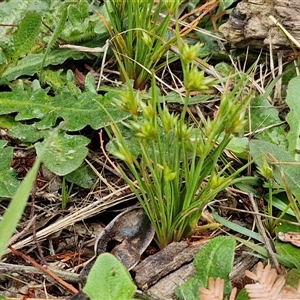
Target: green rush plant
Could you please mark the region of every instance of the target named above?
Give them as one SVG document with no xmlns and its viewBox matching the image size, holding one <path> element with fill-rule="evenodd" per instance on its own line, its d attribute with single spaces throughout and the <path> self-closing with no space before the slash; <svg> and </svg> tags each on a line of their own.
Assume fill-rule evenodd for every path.
<svg viewBox="0 0 300 300">
<path fill-rule="evenodd" d="M 169 1 L 159 1 L 156 5 L 154 0 L 145 1 L 141 0 L 128 1 L 126 0 L 106 0 L 105 3 L 110 20 L 106 20 L 103 16 L 99 14 L 112 38 L 111 43 L 114 54 L 117 59 L 122 81 L 126 81 L 133 78 L 135 88 L 142 89 L 151 77 L 151 72 L 147 71 L 156 67 L 162 57 L 168 50 L 172 42 L 175 41 L 174 34 L 168 27 L 172 16 L 179 4 L 179 0 Z M 165 17 L 160 16 L 161 11 L 165 13 Z"/>
<path fill-rule="evenodd" d="M 247 166 L 232 172 L 228 171 L 231 163 L 221 164 L 219 160 L 225 148 L 235 134 L 243 131 L 245 109 L 252 95 L 242 96 L 243 88 L 247 81 L 247 74 L 239 80 L 233 90 L 222 95 L 218 114 L 213 120 L 205 119 L 197 124 L 192 124 L 190 120 L 186 120 L 186 116 L 191 90 L 206 91 L 215 81 L 205 77 L 203 71 L 199 71 L 194 65 L 193 61 L 197 55 L 200 45 L 190 47 L 180 43 L 182 65 L 184 70 L 184 81 L 186 89 L 186 95 L 181 116 L 171 113 L 165 104 L 160 102 L 153 75 L 152 80 L 151 100 L 142 101 L 140 92 L 136 92 L 129 83 L 128 88 L 120 93 L 120 97 L 115 102 L 118 107 L 130 113 L 133 117 L 122 123 L 125 127 L 136 140 L 140 154 L 136 155 L 122 132 L 122 127 L 113 122 L 108 131 L 114 145 L 110 150 L 113 155 L 124 161 L 131 174 L 126 174 L 127 170 L 119 165 L 121 173 L 133 191 L 154 226 L 156 233 L 155 239 L 159 247 L 163 248 L 171 242 L 190 236 L 197 230 L 201 229 L 197 224 L 204 208 L 223 189 L 241 179 L 234 178 Z M 203 227 L 214 226 L 216 224 L 208 224 Z"/>
</svg>

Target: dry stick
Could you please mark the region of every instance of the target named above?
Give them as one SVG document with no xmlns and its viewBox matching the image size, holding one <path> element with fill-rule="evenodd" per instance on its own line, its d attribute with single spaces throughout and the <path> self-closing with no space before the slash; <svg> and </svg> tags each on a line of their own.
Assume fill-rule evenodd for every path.
<svg viewBox="0 0 300 300">
<path fill-rule="evenodd" d="M 41 270 L 38 268 L 31 266 L 18 265 L 0 262 L 0 274 L 9 274 L 16 273 L 25 274 L 23 273 L 30 274 L 45 274 L 43 270 Z M 51 271 L 58 276 L 64 280 L 69 282 L 78 283 L 82 282 L 82 279 L 81 279 L 79 274 L 74 273 L 70 271 L 61 270 L 50 266 L 46 268 Z"/>
<path fill-rule="evenodd" d="M 36 234 L 36 225 L 34 221 L 32 224 L 31 230 L 32 228 L 32 235 L 36 245 L 38 252 L 40 256 L 40 261 L 42 265 L 47 265 L 47 263 L 44 257 L 43 252 L 41 248 L 40 244 L 37 239 Z M 31 219 L 35 217 L 35 207 L 34 209 L 35 203 L 35 199 L 37 187 L 37 182 L 36 179 L 31 193 L 31 205 L 30 216 L 29 218 Z"/>
<path fill-rule="evenodd" d="M 257 226 L 261 234 L 264 241 L 265 246 L 276 269 L 278 274 L 282 274 L 279 263 L 273 250 L 270 242 L 265 231 L 265 229 L 260 216 L 257 205 L 255 201 L 252 193 L 249 193 L 249 199 L 253 207 L 253 210 L 258 214 L 254 216 L 257 222 Z"/>
<path fill-rule="evenodd" d="M 16 249 L 12 248 L 14 247 L 9 246 L 10 250 L 16 255 L 20 256 L 21 257 L 25 260 L 29 262 L 37 268 L 41 270 L 50 276 L 55 280 L 61 285 L 69 291 L 74 294 L 78 293 L 79 291 L 74 287 L 70 284 L 66 282 L 59 277 L 51 271 L 48 269 L 39 264 L 33 259 L 29 256 Z"/>
<path fill-rule="evenodd" d="M 88 157 L 92 159 L 95 162 L 105 169 L 117 176 L 121 178 L 122 177 L 119 171 L 117 172 L 116 173 L 115 169 L 107 165 L 107 163 L 102 162 L 100 158 L 98 158 L 96 152 L 95 152 L 91 150 L 89 150 L 89 152 Z"/>
<path fill-rule="evenodd" d="M 25 235 L 28 231 L 32 225 L 36 220 L 36 215 L 28 221 L 28 223 L 24 229 L 20 232 L 19 232 L 11 237 L 11 239 L 10 239 L 8 244 L 10 245 L 14 243 L 21 237 Z"/>
<path fill-rule="evenodd" d="M 97 86 L 97 92 L 99 89 L 101 84 L 103 72 L 105 64 L 106 57 L 109 46 L 109 40 L 107 39 L 105 44 L 103 48 L 104 48 L 104 50 L 102 60 L 101 67 L 99 75 L 99 78 Z"/>
<path fill-rule="evenodd" d="M 99 133 L 100 145 L 101 151 L 102 149 L 103 154 L 107 160 L 111 165 L 115 171 L 119 174 L 120 174 L 119 176 L 121 176 L 121 173 L 120 172 L 116 165 L 114 164 L 107 154 L 104 147 L 102 135 L 102 128 Z"/>
</svg>

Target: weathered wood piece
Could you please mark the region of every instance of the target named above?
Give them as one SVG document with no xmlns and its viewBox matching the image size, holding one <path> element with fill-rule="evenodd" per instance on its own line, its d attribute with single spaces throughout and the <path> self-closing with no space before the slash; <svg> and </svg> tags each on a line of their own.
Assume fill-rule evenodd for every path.
<svg viewBox="0 0 300 300">
<path fill-rule="evenodd" d="M 163 249 L 159 252 L 153 255 L 148 257 L 136 266 L 133 270 L 135 274 L 134 280 L 140 290 L 147 290 L 151 286 L 163 277 L 168 274 L 176 270 L 181 267 L 181 266 L 190 262 L 193 260 L 196 254 L 204 244 L 199 245 L 193 245 L 189 246 L 187 242 L 184 241 L 180 242 L 174 242 L 169 245 Z"/>
<path fill-rule="evenodd" d="M 169 245 L 161 251 L 147 258 L 135 267 L 133 271 L 135 274 L 134 279 L 139 289 L 143 290 L 154 299 L 163 300 L 170 300 L 177 299 L 174 293 L 175 288 L 185 282 L 195 274 L 195 268 L 192 262 L 197 252 L 203 247 L 205 243 L 196 245 L 189 245 L 186 241 L 175 243 Z M 234 282 L 241 281 L 244 277 L 245 270 L 251 270 L 258 260 L 258 259 L 250 255 L 244 254 L 240 254 L 236 256 L 233 269 L 230 275 L 230 279 Z"/>
<path fill-rule="evenodd" d="M 270 15 L 274 16 L 296 40 L 300 41 L 300 20 L 299 16 L 300 12 L 300 0 L 244 0 L 237 4 L 237 5 L 232 12 L 228 21 L 219 28 L 220 31 L 229 42 L 236 47 L 241 48 L 249 46 L 253 48 L 257 48 L 268 47 L 271 42 L 274 49 L 290 49 L 290 45 L 288 40 L 284 35 L 269 18 Z"/>
</svg>

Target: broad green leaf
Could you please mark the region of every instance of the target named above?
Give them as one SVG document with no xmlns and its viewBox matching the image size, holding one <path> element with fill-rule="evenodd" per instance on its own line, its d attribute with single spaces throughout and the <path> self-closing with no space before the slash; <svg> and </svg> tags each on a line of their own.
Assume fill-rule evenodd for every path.
<svg viewBox="0 0 300 300">
<path fill-rule="evenodd" d="M 22 59 L 18 62 L 17 66 L 11 66 L 5 71 L 0 79 L 0 85 L 4 84 L 13 80 L 17 79 L 18 77 L 26 75 L 31 76 L 39 72 L 40 70 L 43 59 L 43 53 L 37 54 L 30 54 Z M 78 51 L 61 49 L 57 50 L 52 50 L 46 58 L 44 66 L 53 65 L 58 65 L 64 63 L 68 59 L 73 58 L 71 59 L 78 60 L 83 58 L 87 55 Z"/>
<path fill-rule="evenodd" d="M 82 23 L 82 16 L 80 12 L 75 6 L 71 5 L 68 8 L 68 17 L 73 27 L 80 27 L 81 24 L 79 23 Z"/>
<path fill-rule="evenodd" d="M 66 75 L 62 75 L 63 69 L 53 71 L 53 70 L 48 69 L 43 71 L 42 81 L 48 84 L 55 92 L 59 92 L 67 83 L 67 80 Z"/>
<path fill-rule="evenodd" d="M 279 146 L 287 150 L 287 144 L 285 126 L 281 124 L 282 122 L 278 116 L 278 112 L 266 99 L 260 98 L 256 98 L 251 101 L 251 110 L 250 108 L 251 116 L 251 131 L 258 132 L 254 136 L 258 139 L 264 140 L 270 142 Z M 277 124 L 279 126 L 273 126 Z"/>
<path fill-rule="evenodd" d="M 245 289 L 244 287 L 238 294 L 236 298 L 236 300 L 250 300 L 250 299 L 246 290 Z"/>
<path fill-rule="evenodd" d="M 13 55 L 13 60 L 17 60 L 19 56 L 23 56 L 27 54 L 31 49 L 38 35 L 41 25 L 42 18 L 40 14 L 33 12 L 28 12 L 22 20 L 20 24 L 17 33 L 13 34 L 14 46 L 15 49 Z"/>
<path fill-rule="evenodd" d="M 40 119 L 41 121 L 36 123 L 36 129 L 47 129 L 53 127 L 59 119 L 68 121 L 64 129 L 71 131 L 77 131 L 89 125 L 94 129 L 102 128 L 110 124 L 111 120 L 107 113 L 108 112 L 115 122 L 119 122 L 129 116 L 129 114 L 120 110 L 112 105 L 112 98 L 117 93 L 109 93 L 104 96 L 99 95 L 89 92 L 85 92 L 77 96 L 71 95 L 67 88 L 56 96 L 52 97 L 47 95 L 47 91 L 42 89 L 30 90 L 31 91 L 16 89 L 12 92 L 4 92 L 0 93 L 0 105 L 1 109 L 0 114 L 19 113 L 15 116 L 17 121 L 33 120 L 35 121 Z"/>
<path fill-rule="evenodd" d="M 238 241 L 259 254 L 260 255 L 254 255 L 254 253 L 248 253 L 251 255 L 261 257 L 267 259 L 269 259 L 269 255 L 268 251 L 264 246 L 260 246 L 257 244 L 245 239 L 241 238 L 237 236 L 233 235 L 232 237 Z M 296 267 L 299 268 L 300 266 L 300 265 L 297 261 L 296 264 L 288 258 L 282 255 L 276 254 L 275 255 L 275 256 L 279 263 L 286 266 L 287 267 L 292 268 Z"/>
<path fill-rule="evenodd" d="M 91 270 L 87 279 L 87 282 L 82 291 L 89 296 L 93 300 L 98 300 L 102 299 L 109 300 L 131 300 L 136 290 L 136 287 L 132 281 L 129 273 L 123 264 L 115 258 L 112 254 L 108 253 L 104 253 L 99 255 Z"/>
<path fill-rule="evenodd" d="M 241 226 L 229 221 L 213 212 L 213 216 L 217 222 L 218 221 L 221 224 L 233 230 L 246 236 L 246 237 L 250 237 L 255 239 L 258 241 L 263 242 L 263 240 L 259 234 L 253 231 L 251 235 L 249 230 L 248 229 L 241 227 Z M 269 254 L 267 250 L 264 246 L 260 246 L 256 243 L 251 242 L 248 240 L 241 238 L 240 238 L 235 235 L 232 235 L 228 234 L 238 241 L 242 243 L 257 253 L 264 258 L 268 258 Z M 279 253 L 276 253 L 276 258 L 277 258 L 279 262 L 288 267 L 300 267 L 300 265 L 297 261 Z M 251 255 L 255 255 L 252 252 Z"/>
<path fill-rule="evenodd" d="M 60 176 L 63 176 L 70 173 L 78 168 L 83 162 L 88 152 L 87 146 L 90 140 L 82 136 L 70 135 L 63 133 L 59 133 L 56 137 L 52 139 L 51 144 L 47 148 L 44 156 L 42 159 L 42 161 L 46 167 L 52 172 Z M 44 146 L 45 142 L 42 142 L 35 144 L 38 157 L 40 155 Z"/>
<path fill-rule="evenodd" d="M 290 109 L 290 111 L 287 116 L 286 119 L 289 125 L 289 131 L 287 135 L 288 145 L 288 149 L 291 154 L 295 159 L 295 160 L 300 161 L 300 122 L 299 118 L 300 114 L 300 93 L 299 89 L 300 83 L 300 77 L 296 77 L 289 82 L 287 92 L 286 102 Z"/>
<path fill-rule="evenodd" d="M 226 78 L 226 77 L 233 76 L 231 75 L 235 73 L 235 70 L 231 63 L 229 64 L 225 62 L 221 62 L 215 65 L 215 70 L 222 76 Z M 227 53 L 226 55 L 228 55 Z"/>
<path fill-rule="evenodd" d="M 296 196 L 300 193 L 300 180 L 299 182 L 300 174 L 300 166 L 297 161 L 293 158 L 289 152 L 269 142 L 260 140 L 252 140 L 249 144 L 250 148 L 250 152 L 255 162 L 259 167 L 263 167 L 263 156 L 272 167 L 273 165 L 274 177 L 278 184 L 284 186 L 281 171 L 284 173 L 287 182 L 293 194 Z M 278 162 L 285 163 L 289 163 L 291 164 L 272 165 L 272 163 L 266 155 L 269 152 Z"/>
<path fill-rule="evenodd" d="M 19 181 L 16 178 L 16 174 L 15 170 L 10 167 L 13 156 L 13 148 L 11 147 L 5 147 L 7 143 L 8 142 L 4 140 L 0 140 L 0 197 L 6 197 L 8 198 L 13 196 L 17 189 L 19 185 Z"/>
<path fill-rule="evenodd" d="M 238 158 L 247 159 L 247 157 L 249 149 L 249 142 L 248 138 L 242 137 L 233 137 L 232 139 L 227 146 L 226 149 L 230 150 L 233 154 L 235 154 Z"/>
<path fill-rule="evenodd" d="M 30 125 L 24 124 L 21 123 L 16 121 L 15 118 L 9 115 L 3 115 L 1 116 L 0 117 L 0 128 L 5 129 L 8 131 L 8 135 L 12 138 L 16 138 L 26 143 L 32 143 L 37 141 L 41 139 L 43 139 L 49 135 L 49 130 L 40 130 L 36 128 L 36 124 L 35 123 Z"/>
<path fill-rule="evenodd" d="M 286 281 L 286 285 L 289 285 L 297 289 L 299 281 L 300 275 L 300 269 L 292 268 L 294 269 L 289 270 L 285 276 Z"/>
<path fill-rule="evenodd" d="M 66 180 L 79 186 L 87 189 L 92 188 L 98 178 L 95 173 L 91 168 L 90 166 L 84 163 L 81 166 L 72 172 L 66 175 L 65 178 Z"/>
<path fill-rule="evenodd" d="M 0 224 L 0 261 L 4 251 L 21 217 L 27 202 L 29 196 L 37 175 L 41 161 L 44 155 L 47 148 L 50 144 L 57 133 L 58 129 L 55 129 L 50 136 L 46 141 L 43 148 L 40 152 L 40 156 L 36 159 L 31 170 L 27 174 L 24 179 L 21 183 L 13 197 L 7 209 L 6 209 Z"/>
<path fill-rule="evenodd" d="M 46 12 L 49 8 L 51 0 L 15 0 L 11 1 L 2 1 L 1 4 L 0 17 L 1 23 L 6 24 L 17 24 L 24 16 L 28 12 L 34 12 L 42 13 Z M 11 28 L 7 26 L 0 26 L 0 39 L 8 34 Z"/>
<path fill-rule="evenodd" d="M 229 274 L 232 270 L 235 251 L 235 243 L 234 239 L 227 237 L 221 236 L 223 237 L 217 237 L 209 241 L 197 254 L 194 259 L 194 263 L 196 270 L 196 274 L 184 284 L 176 289 L 176 294 L 180 299 L 199 300 L 199 287 L 207 287 L 209 277 L 217 278 L 219 277 L 225 280 L 224 292 L 227 296 L 231 290 L 231 286 L 229 278 Z"/>
</svg>

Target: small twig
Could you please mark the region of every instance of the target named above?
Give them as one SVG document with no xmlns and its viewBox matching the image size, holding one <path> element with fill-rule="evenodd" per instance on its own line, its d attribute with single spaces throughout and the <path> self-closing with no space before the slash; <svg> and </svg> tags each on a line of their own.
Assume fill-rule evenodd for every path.
<svg viewBox="0 0 300 300">
<path fill-rule="evenodd" d="M 104 183 L 108 188 L 110 188 L 111 191 L 116 192 L 116 190 L 108 181 L 105 177 L 101 175 L 98 171 L 88 159 L 85 159 L 85 161 L 90 167 L 98 177 L 100 181 Z M 119 194 L 117 193 L 118 196 L 122 195 L 121 194 L 121 193 Z"/>
<path fill-rule="evenodd" d="M 11 264 L 0 262 L 0 273 L 7 274 L 18 273 L 22 274 L 26 273 L 27 274 L 45 274 L 44 271 L 32 266 L 28 266 Z M 58 276 L 64 280 L 70 282 L 79 283 L 83 280 L 80 277 L 80 275 L 69 271 L 66 271 L 55 268 L 48 266 L 47 269 L 48 269 Z"/>
<path fill-rule="evenodd" d="M 10 250 L 16 255 L 20 256 L 21 257 L 25 260 L 29 262 L 34 266 L 50 276 L 55 280 L 62 286 L 72 293 L 75 294 L 79 292 L 77 289 L 70 284 L 66 282 L 59 277 L 51 271 L 48 269 L 39 264 L 33 259 L 29 256 L 25 254 L 18 250 L 17 250 L 10 246 Z"/>
<path fill-rule="evenodd" d="M 99 78 L 97 86 L 97 92 L 99 89 L 101 84 L 103 72 L 105 64 L 106 57 L 109 46 L 110 41 L 107 39 L 105 44 L 103 48 L 104 49 L 103 54 L 102 60 L 101 67 L 99 75 Z"/>
<path fill-rule="evenodd" d="M 249 199 L 252 205 L 254 211 L 258 213 L 258 214 L 255 215 L 255 218 L 257 222 L 257 226 L 261 234 L 264 241 L 265 246 L 276 269 L 278 274 L 282 274 L 279 263 L 273 250 L 269 239 L 265 231 L 265 228 L 262 222 L 261 217 L 259 214 L 258 208 L 252 193 L 249 193 Z"/>
<path fill-rule="evenodd" d="M 26 234 L 27 232 L 35 221 L 36 219 L 36 214 L 34 217 L 29 220 L 26 226 L 22 231 L 17 233 L 18 234 L 13 235 L 9 241 L 9 245 L 10 245 L 16 242 L 20 237 L 24 236 L 25 232 Z"/>
<path fill-rule="evenodd" d="M 5 27 L 18 27 L 18 25 L 12 24 L 8 24 L 0 23 L 0 26 Z"/>
<path fill-rule="evenodd" d="M 36 237 L 36 224 L 34 221 L 32 224 L 31 230 L 32 228 L 32 235 L 36 245 L 38 252 L 40 256 L 40 261 L 42 265 L 47 265 L 47 263 L 44 257 L 44 255 L 39 242 L 38 241 Z M 30 214 L 29 218 L 32 219 L 35 217 L 35 199 L 37 188 L 37 184 L 36 179 L 31 193 L 31 207 Z"/>
<path fill-rule="evenodd" d="M 102 47 L 97 47 L 93 48 L 81 46 L 68 44 L 63 44 L 65 45 L 59 45 L 59 48 L 68 49 L 84 52 L 92 53 L 105 52 L 107 47 L 106 44 Z"/>
<path fill-rule="evenodd" d="M 121 174 L 119 170 L 112 161 L 107 154 L 104 147 L 102 135 L 102 128 L 99 133 L 100 147 L 103 153 L 103 154 L 107 160 L 111 165 L 116 172 L 120 174 L 121 177 Z"/>
<path fill-rule="evenodd" d="M 122 177 L 119 171 L 118 172 L 113 168 L 107 165 L 107 163 L 102 162 L 100 158 L 96 157 L 96 153 L 91 150 L 90 149 L 88 156 L 89 157 L 95 162 L 105 169 L 112 173 L 113 174 L 121 178 L 122 178 Z M 92 154 L 94 155 L 91 155 Z"/>
</svg>

